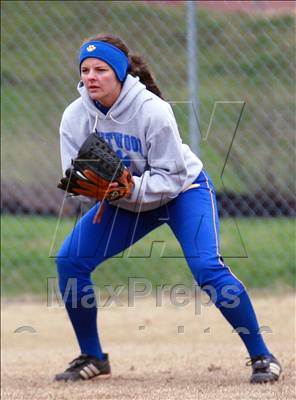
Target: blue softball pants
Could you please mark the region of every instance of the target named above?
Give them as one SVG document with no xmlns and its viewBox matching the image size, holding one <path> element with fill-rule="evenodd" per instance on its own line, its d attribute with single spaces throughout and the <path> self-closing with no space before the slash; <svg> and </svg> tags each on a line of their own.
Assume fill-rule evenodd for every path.
<svg viewBox="0 0 296 400">
<path fill-rule="evenodd" d="M 135 213 L 107 204 L 100 224 L 93 224 L 93 218 L 97 210 L 98 204 L 91 208 L 79 221 L 72 232 L 65 240 L 57 256 L 56 261 L 58 270 L 59 286 L 62 295 L 64 295 L 69 279 L 76 278 L 77 282 L 77 298 L 81 299 L 86 292 L 84 288 L 91 288 L 91 274 L 97 266 L 107 259 L 121 252 L 164 223 L 167 223 L 175 235 L 181 246 L 190 269 L 198 285 L 207 292 L 218 308 L 225 302 L 229 304 L 230 294 L 238 296 L 245 290 L 243 285 L 224 262 L 219 249 L 219 222 L 214 185 L 206 172 L 202 170 L 195 182 L 199 186 L 183 192 L 166 205 L 150 211 L 139 213 Z"/>
</svg>

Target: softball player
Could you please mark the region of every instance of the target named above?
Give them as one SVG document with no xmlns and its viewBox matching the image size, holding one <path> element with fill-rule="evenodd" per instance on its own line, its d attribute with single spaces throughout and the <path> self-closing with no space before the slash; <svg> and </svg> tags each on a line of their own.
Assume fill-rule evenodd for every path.
<svg viewBox="0 0 296 400">
<path fill-rule="evenodd" d="M 98 209 L 98 204 L 91 208 L 80 220 L 72 232 L 65 240 L 56 258 L 60 290 L 82 353 L 73 360 L 65 371 L 55 376 L 55 380 L 87 380 L 97 377 L 106 378 L 112 375 L 108 355 L 102 351 L 97 328 L 97 308 L 90 275 L 95 268 L 108 258 L 122 251 L 162 224 L 167 223 L 179 241 L 194 278 L 199 286 L 208 293 L 214 303 L 226 319 L 239 334 L 248 351 L 252 368 L 251 383 L 270 382 L 278 379 L 281 372 L 281 365 L 270 352 L 263 340 L 252 304 L 244 286 L 224 262 L 219 249 L 219 222 L 214 186 L 202 163 L 180 138 L 176 121 L 170 105 L 162 99 L 161 93 L 154 81 L 149 69 L 140 56 L 130 56 L 129 50 L 120 38 L 109 35 L 99 35 L 84 42 L 79 53 L 80 81 L 77 88 L 81 96 L 70 104 L 64 112 L 60 125 L 61 155 L 63 172 L 71 165 L 71 159 L 75 158 L 82 143 L 91 132 L 95 131 L 109 143 L 132 173 L 134 181 L 134 189 L 130 196 L 106 205 L 101 222 L 93 225 L 93 218 Z M 75 278 L 77 283 L 77 294 L 66 296 L 69 280 Z"/>
</svg>

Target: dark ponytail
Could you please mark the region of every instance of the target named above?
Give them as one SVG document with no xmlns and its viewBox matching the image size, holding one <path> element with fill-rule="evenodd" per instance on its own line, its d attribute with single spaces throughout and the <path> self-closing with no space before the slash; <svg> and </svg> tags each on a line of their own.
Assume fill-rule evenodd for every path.
<svg viewBox="0 0 296 400">
<path fill-rule="evenodd" d="M 83 44 L 89 41 L 101 41 L 109 43 L 115 46 L 124 52 L 128 56 L 130 64 L 130 68 L 129 73 L 133 76 L 138 76 L 141 82 L 145 85 L 147 89 L 163 99 L 162 94 L 155 81 L 153 75 L 143 57 L 135 54 L 130 54 L 129 50 L 125 43 L 118 37 L 113 35 L 105 34 L 99 34 L 83 41 Z"/>
<path fill-rule="evenodd" d="M 129 58 L 131 67 L 130 68 L 130 74 L 133 76 L 138 76 L 140 80 L 147 88 L 149 90 L 161 98 L 163 98 L 162 94 L 160 90 L 155 82 L 154 78 L 147 64 L 143 58 L 143 57 L 133 54 L 129 56 Z"/>
</svg>

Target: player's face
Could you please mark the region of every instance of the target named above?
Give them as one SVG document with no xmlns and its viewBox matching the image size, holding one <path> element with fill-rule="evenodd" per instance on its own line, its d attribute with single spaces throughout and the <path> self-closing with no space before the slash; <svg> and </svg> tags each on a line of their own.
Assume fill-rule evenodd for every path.
<svg viewBox="0 0 296 400">
<path fill-rule="evenodd" d="M 87 58 L 82 62 L 81 67 L 81 78 L 88 92 L 90 97 L 94 100 L 98 100 L 101 104 L 107 107 L 111 107 L 118 97 L 120 93 L 121 89 L 121 84 L 117 78 L 112 68 L 106 63 L 98 59 L 92 58 Z"/>
</svg>

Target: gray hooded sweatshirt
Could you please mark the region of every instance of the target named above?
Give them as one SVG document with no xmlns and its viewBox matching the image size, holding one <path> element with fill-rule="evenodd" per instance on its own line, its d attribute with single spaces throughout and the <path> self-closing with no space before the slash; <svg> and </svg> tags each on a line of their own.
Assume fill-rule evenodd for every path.
<svg viewBox="0 0 296 400">
<path fill-rule="evenodd" d="M 134 212 L 151 210 L 159 207 L 169 202 L 189 187 L 198 176 L 202 169 L 202 163 L 186 144 L 182 143 L 174 115 L 171 106 L 166 102 L 151 92 L 140 82 L 138 77 L 128 75 L 123 85 L 120 95 L 116 101 L 105 115 L 95 106 L 82 82 L 78 84 L 79 97 L 66 108 L 63 114 L 60 126 L 60 144 L 63 173 L 71 164 L 71 159 L 75 158 L 80 147 L 89 134 L 95 130 L 117 153 L 132 173 L 135 185 L 131 198 L 124 198 L 111 203 L 120 207 Z"/>
</svg>

